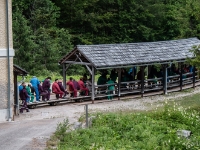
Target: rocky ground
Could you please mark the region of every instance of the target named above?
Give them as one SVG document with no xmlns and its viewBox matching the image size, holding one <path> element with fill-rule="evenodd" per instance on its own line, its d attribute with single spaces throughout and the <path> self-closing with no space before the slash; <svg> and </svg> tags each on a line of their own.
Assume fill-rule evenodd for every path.
<svg viewBox="0 0 200 150">
<path fill-rule="evenodd" d="M 62 104 L 55 106 L 47 106 L 39 107 L 35 109 L 31 109 L 30 112 L 21 114 L 18 116 L 16 116 L 14 121 L 8 122 L 0 123 L 0 150 L 43 150 L 46 146 L 46 142 L 56 129 L 58 123 L 62 121 L 67 118 L 70 124 L 77 122 L 79 118 L 85 111 L 85 104 L 88 104 L 89 112 L 96 112 L 100 111 L 102 112 L 113 111 L 142 110 L 146 110 L 161 106 L 164 102 L 168 100 L 172 100 L 186 96 L 188 96 L 200 92 L 200 88 L 198 86 L 195 90 L 191 90 L 187 92 L 172 93 L 167 95 L 163 95 L 153 96 L 141 98 L 134 98 L 134 99 L 130 97 L 119 100 L 107 101 L 109 100 L 101 100 L 95 101 L 95 104 L 91 104 L 91 101 L 84 102 L 80 103 L 68 103 Z"/>
</svg>

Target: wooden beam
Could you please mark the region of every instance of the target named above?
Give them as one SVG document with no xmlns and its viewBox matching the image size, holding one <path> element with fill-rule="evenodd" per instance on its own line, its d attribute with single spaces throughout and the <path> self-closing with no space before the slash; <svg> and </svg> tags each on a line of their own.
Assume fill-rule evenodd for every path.
<svg viewBox="0 0 200 150">
<path fill-rule="evenodd" d="M 141 76 L 142 74 L 141 83 L 141 97 L 143 97 L 144 93 L 144 66 L 141 66 Z"/>
<path fill-rule="evenodd" d="M 92 76 L 92 72 L 91 69 L 87 66 L 89 65 L 85 65 L 88 70 Z M 81 61 L 79 62 L 83 62 L 81 58 L 76 54 L 77 58 Z"/>
<path fill-rule="evenodd" d="M 70 57 L 75 53 L 76 53 L 77 49 L 76 47 L 75 49 L 68 54 L 68 57 L 66 54 L 65 58 L 62 59 L 64 60 L 61 60 L 60 64 L 65 63 L 64 61 L 68 59 Z"/>
<path fill-rule="evenodd" d="M 94 87 L 95 81 L 95 69 L 96 68 L 92 67 L 92 104 L 94 104 L 95 94 L 95 85 Z"/>
<path fill-rule="evenodd" d="M 70 61 L 66 61 L 64 62 L 70 64 L 74 64 L 87 65 L 93 65 L 90 63 L 82 62 Z"/>
<path fill-rule="evenodd" d="M 182 88 L 183 84 L 182 85 L 183 81 L 183 63 L 181 61 L 180 66 L 181 69 L 180 74 L 180 89 L 182 92 Z"/>
<path fill-rule="evenodd" d="M 164 80 L 163 86 L 165 87 L 163 87 L 164 91 L 165 96 L 167 93 L 167 79 L 168 81 L 167 76 L 168 76 L 167 73 L 168 75 L 168 70 L 166 69 L 168 69 L 167 65 L 164 65 L 163 71 L 164 69 L 164 76 L 163 74 Z"/>
<path fill-rule="evenodd" d="M 120 100 L 121 92 L 121 68 L 119 68 L 118 71 L 118 100 Z"/>
<path fill-rule="evenodd" d="M 195 88 L 195 70 L 196 70 L 195 66 L 193 66 L 193 88 Z"/>
<path fill-rule="evenodd" d="M 66 64 L 63 64 L 63 70 L 62 68 L 63 74 L 63 84 L 65 90 L 66 88 Z"/>
</svg>

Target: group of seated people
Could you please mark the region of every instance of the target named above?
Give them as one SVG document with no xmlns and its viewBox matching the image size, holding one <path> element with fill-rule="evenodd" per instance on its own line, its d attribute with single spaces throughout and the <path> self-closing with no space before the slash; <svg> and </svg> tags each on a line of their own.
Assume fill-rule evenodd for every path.
<svg viewBox="0 0 200 150">
<path fill-rule="evenodd" d="M 110 80 L 109 79 L 113 81 L 115 84 L 118 77 L 118 73 L 116 69 L 112 69 L 110 73 L 109 78 L 107 78 L 108 72 L 107 70 L 103 70 L 101 73 L 100 77 L 98 78 L 97 85 L 99 85 L 108 84 L 106 83 Z M 132 71 L 132 70 L 128 72 L 127 73 L 126 69 L 122 68 L 121 73 L 121 82 L 133 81 L 132 80 L 134 79 L 134 76 L 132 76 L 132 73 L 135 69 Z"/>
<path fill-rule="evenodd" d="M 181 72 L 181 67 L 179 66 L 180 67 L 176 66 L 173 62 L 171 65 L 172 66 L 168 66 L 167 71 L 167 82 L 170 82 L 170 80 L 180 80 L 180 78 L 178 77 L 173 77 L 169 78 L 169 76 L 173 76 L 177 75 L 180 76 L 182 72 L 182 79 L 185 79 L 189 77 L 192 77 L 192 75 L 194 68 L 193 66 L 184 64 L 182 68 L 182 70 Z M 147 77 L 147 79 L 152 79 L 154 80 L 148 81 L 148 84 L 153 84 L 155 86 L 157 84 L 158 80 L 162 86 L 164 74 L 164 72 L 162 68 L 163 67 L 157 67 L 156 69 L 156 66 L 152 65 L 149 71 L 149 73 Z M 140 75 L 138 76 L 137 74 L 137 79 L 140 80 L 141 80 Z"/>
<path fill-rule="evenodd" d="M 88 79 L 86 74 L 85 74 L 81 77 L 79 81 L 77 81 L 71 77 L 70 78 L 66 83 L 65 89 L 63 85 L 64 84 L 62 80 L 58 79 L 56 79 L 54 83 L 52 85 L 52 92 L 56 94 L 56 98 L 64 98 L 68 95 L 70 94 L 70 96 L 77 97 L 79 91 L 80 95 L 88 96 L 92 90 L 92 86 L 91 79 Z M 39 80 L 34 76 L 31 80 L 27 87 L 28 95 L 30 95 L 29 100 L 26 102 L 33 102 L 34 96 L 33 96 L 35 92 L 36 96 L 36 102 L 40 101 L 40 97 L 42 97 L 42 101 L 49 100 L 51 91 L 50 89 L 51 83 L 50 84 L 51 77 L 47 77 L 43 82 L 39 82 Z M 124 68 L 121 69 L 121 82 L 124 83 L 131 81 L 135 81 L 138 80 L 138 88 L 142 79 L 142 70 L 140 66 L 138 73 L 136 67 L 131 67 L 133 68 L 130 68 L 129 72 Z M 101 85 L 108 84 L 113 82 L 113 84 L 117 82 L 118 74 L 118 73 L 117 69 L 112 69 L 110 72 L 109 78 L 107 78 L 108 74 L 109 74 L 107 70 L 103 70 L 101 73 L 100 77 L 98 78 L 97 85 Z M 163 78 L 164 72 L 163 71 L 162 67 L 157 67 L 153 65 L 152 65 L 147 76 L 147 79 L 156 79 L 149 82 L 148 80 L 148 84 L 154 82 L 156 83 L 158 78 Z M 194 68 L 190 65 L 185 65 L 183 66 L 182 75 L 183 79 L 192 76 L 192 73 Z M 169 67 L 168 68 L 168 72 L 167 76 L 180 75 L 181 73 L 180 67 L 176 67 L 176 66 L 177 65 L 173 64 Z M 100 89 L 106 88 L 105 91 L 107 90 L 108 86 L 104 86 L 106 87 L 97 87 Z M 163 83 L 163 79 L 159 80 Z M 143 76 L 145 76 L 145 72 L 144 74 Z"/>
<path fill-rule="evenodd" d="M 167 76 L 170 77 L 168 76 L 180 75 L 181 73 L 182 71 L 182 77 L 183 79 L 186 78 L 191 77 L 193 72 L 194 67 L 190 65 L 183 65 L 182 70 L 181 72 L 181 70 L 179 66 L 178 68 L 175 64 L 171 64 L 171 66 L 167 68 Z M 164 74 L 163 70 L 161 67 L 158 72 L 156 68 L 154 67 L 156 66 L 151 66 L 151 68 L 150 72 L 148 76 L 148 79 L 158 78 L 162 78 Z"/>
<path fill-rule="evenodd" d="M 77 97 L 79 91 L 80 95 L 84 95 L 86 96 L 90 94 L 92 84 L 91 83 L 89 79 L 88 80 L 86 75 L 82 76 L 79 81 L 77 81 L 71 77 L 70 77 L 69 81 L 66 82 L 66 88 L 64 88 L 64 84 L 62 80 L 60 79 L 55 79 L 55 80 L 52 85 L 51 82 L 51 77 L 47 77 L 46 79 L 41 82 L 34 76 L 33 77 L 30 81 L 26 87 L 26 83 L 24 81 L 19 87 L 19 94 L 24 87 L 28 96 L 26 98 L 26 102 L 28 103 L 32 103 L 34 100 L 35 97 L 36 99 L 35 103 L 36 102 L 42 101 L 46 101 L 50 100 L 50 96 L 51 92 L 55 94 L 57 99 L 62 98 L 66 98 L 67 94 L 69 96 Z"/>
<path fill-rule="evenodd" d="M 77 81 L 71 77 L 70 76 L 69 82 L 68 80 L 66 84 L 67 88 L 66 91 L 70 93 L 72 97 L 77 97 L 77 93 L 79 90 L 80 95 L 88 96 L 90 94 L 91 88 L 92 85 L 90 80 L 88 80 L 86 76 L 82 76 L 84 77 L 81 77 L 79 81 Z"/>
<path fill-rule="evenodd" d="M 88 80 L 86 75 L 82 76 L 84 77 L 81 77 L 79 81 L 77 81 L 71 77 L 70 77 L 69 81 L 66 82 L 66 88 L 65 90 L 62 84 L 61 85 L 62 81 L 59 85 L 59 81 L 60 80 L 56 79 L 52 86 L 52 92 L 56 94 L 56 98 L 65 98 L 69 93 L 70 97 L 76 97 L 78 96 L 78 92 L 79 92 L 81 96 L 88 96 L 90 93 L 92 84 L 91 84 L 90 80 Z M 64 93 L 64 97 L 63 95 Z"/>
<path fill-rule="evenodd" d="M 121 69 L 121 79 L 122 85 L 120 86 L 123 86 L 123 82 L 125 83 L 131 81 L 136 81 L 137 79 L 137 82 L 139 88 L 141 83 L 142 77 L 142 68 L 141 66 L 137 72 L 137 67 L 132 67 L 134 68 L 130 68 L 129 72 L 124 68 Z M 161 67 L 153 65 L 149 67 L 151 69 L 147 71 L 149 72 L 148 73 L 145 77 L 145 70 L 143 75 L 144 77 L 144 79 L 153 79 L 150 81 L 148 81 L 148 84 L 157 84 L 158 80 L 156 79 L 161 78 L 163 78 L 164 74 L 162 65 Z M 181 73 L 180 65 L 178 68 L 175 64 L 172 63 L 171 66 L 170 65 L 167 70 L 167 74 L 168 78 L 169 76 L 180 75 Z M 182 68 L 182 78 L 184 79 L 192 76 L 192 73 L 194 68 L 193 66 L 184 64 Z M 101 76 L 98 78 L 97 85 L 101 85 L 108 84 L 108 77 L 107 79 L 108 72 L 107 70 L 103 70 L 101 73 Z M 116 69 L 112 69 L 110 73 L 109 79 L 110 78 L 115 84 L 118 77 L 118 73 Z M 161 79 L 159 80 L 161 84 L 163 83 L 163 79 Z M 103 89 L 103 87 L 100 87 L 100 89 Z M 144 67 L 144 71 L 145 69 L 147 67 Z M 169 83 L 169 78 L 167 80 Z"/>
</svg>

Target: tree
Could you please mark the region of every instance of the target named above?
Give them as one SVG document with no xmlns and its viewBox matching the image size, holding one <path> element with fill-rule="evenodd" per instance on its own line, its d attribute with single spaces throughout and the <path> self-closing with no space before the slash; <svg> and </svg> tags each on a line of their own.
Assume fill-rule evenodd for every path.
<svg viewBox="0 0 200 150">
<path fill-rule="evenodd" d="M 53 4 L 50 0 L 42 0 L 44 1 L 37 0 L 33 0 L 28 4 L 24 1 L 18 4 L 15 1 L 14 8 L 14 15 L 22 17 L 21 24 L 17 23 L 17 20 L 13 20 L 14 24 L 14 33 L 16 38 L 14 38 L 15 46 L 18 51 L 16 55 L 16 60 L 18 60 L 17 64 L 18 64 L 30 71 L 31 74 L 44 74 L 49 71 L 58 71 L 59 69 L 58 64 L 58 60 L 69 51 L 71 47 L 70 36 L 67 30 L 57 27 L 56 20 L 59 16 L 59 8 Z M 20 5 L 21 11 L 17 11 L 18 5 Z M 33 43 L 30 48 L 31 43 L 27 44 L 26 40 Z M 18 39 L 22 38 L 26 41 L 24 42 Z M 22 64 L 26 62 L 26 66 Z M 20 26 L 22 27 L 20 30 Z M 22 57 L 22 59 L 19 58 Z"/>
<path fill-rule="evenodd" d="M 71 49 L 71 45 L 86 44 L 126 43 L 159 41 L 177 39 L 191 37 L 200 37 L 200 16 L 198 12 L 200 9 L 200 1 L 194 0 L 147 0 L 143 1 L 139 0 L 62 0 L 20 0 L 22 1 L 13 0 L 13 8 L 14 16 L 18 16 L 21 20 L 14 18 L 13 24 L 16 29 L 14 29 L 14 47 L 19 50 L 16 55 L 16 63 L 20 63 L 33 73 L 40 72 L 42 70 L 57 71 L 57 61 Z M 26 65 L 21 62 L 29 61 Z M 25 57 L 21 60 L 18 59 L 23 56 Z M 20 20 L 21 24 L 18 23 Z"/>
<path fill-rule="evenodd" d="M 199 71 L 200 67 L 200 45 L 197 46 L 194 46 L 190 51 L 193 53 L 195 58 L 191 59 L 187 58 L 189 59 L 187 60 L 189 64 L 191 64 L 193 66 L 197 67 Z"/>
<path fill-rule="evenodd" d="M 33 61 L 32 56 L 32 52 L 35 49 L 36 45 L 34 42 L 34 37 L 33 37 L 31 28 L 28 26 L 28 22 L 24 16 L 23 16 L 21 11 L 17 8 L 16 9 L 15 13 L 13 13 L 13 36 L 14 46 L 15 52 L 14 63 L 19 65 L 29 71 L 33 66 L 31 66 L 31 62 Z"/>
</svg>

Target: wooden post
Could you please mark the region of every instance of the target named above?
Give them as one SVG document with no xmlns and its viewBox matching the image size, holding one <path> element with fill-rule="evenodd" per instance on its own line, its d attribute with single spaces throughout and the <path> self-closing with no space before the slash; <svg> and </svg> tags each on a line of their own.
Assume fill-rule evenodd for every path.
<svg viewBox="0 0 200 150">
<path fill-rule="evenodd" d="M 121 68 L 119 68 L 118 71 L 118 100 L 120 100 L 121 92 Z"/>
<path fill-rule="evenodd" d="M 167 65 L 164 65 L 163 69 L 164 73 L 163 78 L 164 81 L 163 86 L 164 93 L 166 96 L 167 92 L 167 73 L 168 75 L 167 70 Z"/>
<path fill-rule="evenodd" d="M 182 92 L 183 80 L 183 63 L 181 61 L 180 66 L 181 69 L 180 74 L 180 89 Z"/>
<path fill-rule="evenodd" d="M 195 88 L 195 70 L 196 70 L 195 66 L 193 66 L 193 88 Z"/>
<path fill-rule="evenodd" d="M 151 65 L 147 65 L 149 66 L 146 68 L 148 68 L 147 72 L 147 76 L 148 76 L 151 70 L 152 66 Z"/>
<path fill-rule="evenodd" d="M 132 74 L 131 75 L 133 80 L 135 80 L 135 74 L 136 74 L 134 70 L 135 70 L 135 67 L 132 67 Z"/>
<path fill-rule="evenodd" d="M 163 71 L 163 94 L 165 94 L 165 65 L 162 65 Z"/>
<path fill-rule="evenodd" d="M 63 70 L 62 68 L 63 74 L 63 85 L 65 90 L 66 88 L 66 64 L 64 62 L 63 66 Z"/>
<path fill-rule="evenodd" d="M 141 83 L 141 97 L 143 97 L 144 93 L 144 66 L 141 66 L 141 76 L 142 74 Z"/>
<path fill-rule="evenodd" d="M 95 94 L 95 85 L 94 87 L 95 81 L 95 69 L 92 65 L 92 98 L 91 96 L 92 100 L 92 104 L 94 104 Z"/>
<path fill-rule="evenodd" d="M 168 70 L 166 69 L 168 69 L 166 65 L 165 72 L 165 94 L 167 94 L 167 84 L 168 82 L 167 83 L 168 79 Z"/>
</svg>

